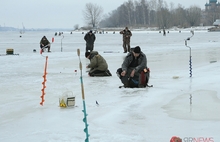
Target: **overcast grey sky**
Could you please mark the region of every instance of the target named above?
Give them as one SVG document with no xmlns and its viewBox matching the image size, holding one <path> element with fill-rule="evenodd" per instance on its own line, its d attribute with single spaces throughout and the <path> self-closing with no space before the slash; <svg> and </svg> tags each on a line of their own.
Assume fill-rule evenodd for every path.
<svg viewBox="0 0 220 142">
<path fill-rule="evenodd" d="M 0 0 L 0 26 L 9 26 L 18 28 L 22 28 L 22 22 L 26 28 L 73 28 L 77 23 L 80 27 L 85 25 L 82 12 L 85 8 L 86 3 L 93 3 L 103 7 L 105 15 L 115 9 L 128 0 L 80 0 L 82 1 L 74 0 Z M 193 5 L 196 5 L 203 9 L 206 2 L 210 0 L 165 0 L 169 6 L 172 1 L 175 7 L 180 4 L 186 8 L 188 8 Z"/>
</svg>

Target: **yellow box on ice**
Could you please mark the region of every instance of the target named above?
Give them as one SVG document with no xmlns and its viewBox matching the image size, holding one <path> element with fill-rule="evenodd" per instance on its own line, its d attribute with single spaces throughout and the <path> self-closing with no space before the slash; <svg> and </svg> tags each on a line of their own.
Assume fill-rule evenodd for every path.
<svg viewBox="0 0 220 142">
<path fill-rule="evenodd" d="M 11 49 L 6 49 L 6 54 L 9 55 L 14 54 L 14 49 L 9 48 Z"/>
</svg>

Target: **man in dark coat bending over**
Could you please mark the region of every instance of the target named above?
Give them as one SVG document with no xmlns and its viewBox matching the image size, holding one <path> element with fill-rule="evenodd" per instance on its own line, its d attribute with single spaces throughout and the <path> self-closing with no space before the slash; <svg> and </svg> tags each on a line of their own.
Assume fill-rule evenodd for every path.
<svg viewBox="0 0 220 142">
<path fill-rule="evenodd" d="M 47 48 L 49 53 L 50 51 L 51 53 L 50 48 L 50 43 L 46 37 L 47 36 L 43 36 L 41 40 L 40 41 L 40 47 L 43 53 L 44 51 L 44 49 Z"/>
</svg>

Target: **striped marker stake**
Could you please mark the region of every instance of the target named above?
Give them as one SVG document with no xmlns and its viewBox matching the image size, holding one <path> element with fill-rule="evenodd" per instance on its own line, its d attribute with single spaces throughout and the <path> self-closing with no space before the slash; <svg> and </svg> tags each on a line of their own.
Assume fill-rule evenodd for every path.
<svg viewBox="0 0 220 142">
<path fill-rule="evenodd" d="M 83 122 L 85 123 L 85 127 L 84 132 L 86 133 L 86 137 L 85 142 L 89 142 L 88 126 L 87 121 L 86 106 L 85 102 L 84 89 L 82 75 L 82 65 L 80 57 L 80 49 L 77 49 L 77 53 L 79 58 L 79 63 L 80 61 L 79 65 L 81 76 L 80 75 L 81 85 L 82 98 L 83 102 L 83 110 L 82 111 L 84 114 Z"/>
</svg>

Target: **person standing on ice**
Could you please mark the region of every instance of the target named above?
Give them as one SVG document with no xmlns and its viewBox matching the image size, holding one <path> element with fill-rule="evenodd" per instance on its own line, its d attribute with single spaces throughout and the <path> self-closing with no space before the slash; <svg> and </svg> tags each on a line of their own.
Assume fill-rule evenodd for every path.
<svg viewBox="0 0 220 142">
<path fill-rule="evenodd" d="M 84 39 L 86 42 L 86 52 L 91 51 L 89 52 L 93 51 L 94 47 L 94 43 L 96 39 L 95 33 L 94 35 L 91 29 L 84 37 Z"/>
<path fill-rule="evenodd" d="M 43 36 L 40 42 L 40 47 L 43 53 L 44 51 L 44 49 L 47 48 L 49 53 L 50 51 L 51 53 L 50 49 L 50 43 L 48 39 L 47 40 L 46 36 Z"/>
<path fill-rule="evenodd" d="M 86 68 L 90 68 L 90 70 L 88 74 L 93 77 L 94 76 L 112 76 L 112 75 L 108 69 L 108 65 L 105 59 L 96 51 L 91 51 L 93 52 L 85 52 L 85 57 L 90 60 L 90 64 L 86 66 Z"/>
<path fill-rule="evenodd" d="M 140 87 L 146 87 L 148 82 L 149 76 L 149 70 L 147 66 L 147 60 L 146 55 L 142 52 L 140 47 L 138 46 L 137 46 L 129 53 L 128 53 L 124 60 L 122 65 L 121 68 L 118 69 L 116 73 L 121 80 L 121 82 L 125 85 L 123 86 L 127 88 Z"/>
<path fill-rule="evenodd" d="M 131 31 L 128 29 L 128 28 L 127 26 L 124 30 L 120 31 L 120 34 L 124 35 L 123 36 L 123 45 L 124 53 L 130 52 L 130 38 L 132 35 Z"/>
</svg>

